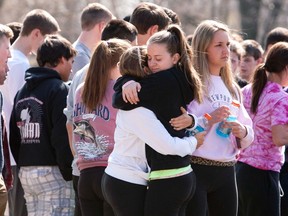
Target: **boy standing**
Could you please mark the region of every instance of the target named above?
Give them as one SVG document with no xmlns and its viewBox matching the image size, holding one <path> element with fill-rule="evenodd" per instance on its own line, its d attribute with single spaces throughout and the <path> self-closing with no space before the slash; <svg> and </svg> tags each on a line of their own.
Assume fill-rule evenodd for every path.
<svg viewBox="0 0 288 216">
<path fill-rule="evenodd" d="M 83 10 L 81 14 L 81 28 L 82 30 L 78 38 L 73 45 L 77 51 L 77 56 L 76 54 L 75 60 L 72 67 L 72 73 L 70 76 L 70 80 L 72 80 L 76 72 L 82 68 L 90 62 L 91 54 L 101 39 L 101 34 L 103 30 L 106 25 L 113 17 L 113 16 L 109 9 L 103 5 L 99 3 L 89 3 Z"/>
<path fill-rule="evenodd" d="M 4 25 L 0 24 L 0 58 L 1 56 L 0 63 L 0 85 L 4 85 L 3 84 L 6 78 L 8 70 L 7 64 L 8 58 L 12 57 L 11 56 L 10 51 L 10 40 L 13 36 L 13 34 L 12 30 L 8 27 Z M 3 125 L 1 124 L 2 122 L 0 121 L 0 215 L 4 215 L 7 203 L 7 188 L 6 188 L 2 173 L 4 164 L 4 155 L 3 151 L 4 151 L 3 145 L 2 134 L 2 129 Z M 2 109 L 3 101 L 2 93 L 0 91 L 0 113 L 2 113 Z"/>
<path fill-rule="evenodd" d="M 252 76 L 253 78 L 253 73 L 255 69 L 258 64 L 262 63 L 262 57 L 264 52 L 262 47 L 261 46 L 257 41 L 253 40 L 244 40 L 241 44 L 244 50 L 244 52 L 241 57 L 240 73 L 240 77 L 248 83 L 250 83 Z"/>
<path fill-rule="evenodd" d="M 66 105 L 66 99 L 68 91 L 68 87 L 64 82 L 68 81 L 72 66 L 73 59 L 76 54 L 76 50 L 72 46 L 72 44 L 61 36 L 53 35 L 49 35 L 37 51 L 37 61 L 40 67 L 33 67 L 28 69 L 25 73 L 25 84 L 18 92 L 15 97 L 13 109 L 10 122 L 10 144 L 12 153 L 20 169 L 19 173 L 19 177 L 25 193 L 28 215 L 53 215 L 69 216 L 73 214 L 74 210 L 74 195 L 72 187 L 72 170 L 71 165 L 73 157 L 70 150 L 66 126 L 66 118 L 62 111 Z"/>
<path fill-rule="evenodd" d="M 130 21 L 137 29 L 138 31 L 137 41 L 138 39 L 138 45 L 146 45 L 147 40 L 154 34 L 159 31 L 166 29 L 171 22 L 171 20 L 167 14 L 165 12 L 163 8 L 155 4 L 148 2 L 141 2 L 134 10 L 131 16 Z"/>
<path fill-rule="evenodd" d="M 25 83 L 24 76 L 25 72 L 30 66 L 28 57 L 31 53 L 36 54 L 38 48 L 42 43 L 46 35 L 56 33 L 60 30 L 58 23 L 47 11 L 40 9 L 36 9 L 27 13 L 24 19 L 20 35 L 13 44 L 11 51 L 12 58 L 8 60 L 9 73 L 5 82 L 0 88 L 3 95 L 3 112 L 6 123 L 7 135 L 9 138 L 9 124 L 14 98 L 17 92 Z M 24 198 L 23 197 L 24 194 L 18 176 L 18 169 L 12 155 L 10 155 L 11 161 L 11 166 L 14 178 L 13 183 L 13 188 L 9 192 L 8 198 L 10 215 L 17 216 L 26 216 L 27 212 Z"/>
</svg>

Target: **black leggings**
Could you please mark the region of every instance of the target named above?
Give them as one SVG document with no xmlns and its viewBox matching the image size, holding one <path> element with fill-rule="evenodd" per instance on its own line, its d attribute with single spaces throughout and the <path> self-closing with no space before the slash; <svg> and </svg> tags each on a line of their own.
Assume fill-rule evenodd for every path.
<svg viewBox="0 0 288 216">
<path fill-rule="evenodd" d="M 183 176 L 172 178 L 156 180 L 153 180 L 148 183 L 148 188 L 146 198 L 145 212 L 145 216 L 185 216 L 186 208 L 194 193 L 196 187 L 195 176 L 194 172 L 190 172 L 190 173 Z"/>
<path fill-rule="evenodd" d="M 285 162 L 280 172 L 280 181 L 282 189 L 283 189 L 284 195 L 285 196 L 281 197 L 281 216 L 288 216 L 288 162 Z M 285 150 L 288 151 L 288 149 Z"/>
<path fill-rule="evenodd" d="M 280 216 L 280 205 L 279 182 L 279 173 L 273 171 L 265 170 L 261 170 L 248 165 L 244 163 L 238 162 L 236 166 L 236 172 L 238 189 L 239 197 L 239 205 L 238 216 Z"/>
<path fill-rule="evenodd" d="M 72 175 L 73 187 L 75 194 L 75 205 L 74 216 L 82 216 L 80 205 L 80 203 L 78 195 L 78 188 L 79 176 Z"/>
<path fill-rule="evenodd" d="M 147 188 L 147 186 L 130 183 L 113 177 L 108 175 L 109 174 L 104 173 L 102 180 L 102 186 L 103 194 L 108 203 L 112 206 L 113 210 L 114 210 L 115 216 L 144 216 L 144 205 Z"/>
<path fill-rule="evenodd" d="M 112 209 L 109 204 L 105 201 L 103 196 L 101 186 L 101 182 L 104 171 L 106 167 L 92 167 L 94 168 L 89 168 L 82 170 L 81 169 L 78 185 L 78 192 L 81 210 L 83 216 L 96 216 L 94 215 L 101 216 L 114 216 L 113 210 Z"/>
<path fill-rule="evenodd" d="M 228 167 L 213 166 L 201 165 L 192 163 L 191 165 L 196 176 L 196 189 L 195 194 L 189 203 L 187 208 L 186 215 L 189 216 L 206 216 L 209 210 L 209 216 L 236 216 L 237 212 L 237 193 L 235 175 L 235 170 L 234 166 Z"/>
</svg>

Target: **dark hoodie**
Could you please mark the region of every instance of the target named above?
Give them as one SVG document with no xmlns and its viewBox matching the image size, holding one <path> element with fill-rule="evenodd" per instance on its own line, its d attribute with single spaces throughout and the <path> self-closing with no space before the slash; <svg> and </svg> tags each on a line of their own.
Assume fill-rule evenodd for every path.
<svg viewBox="0 0 288 216">
<path fill-rule="evenodd" d="M 183 138 L 185 135 L 185 130 L 175 131 L 169 122 L 173 118 L 180 116 L 182 113 L 180 109 L 181 106 L 185 108 L 193 99 L 194 95 L 193 90 L 186 78 L 184 73 L 175 67 L 173 68 L 149 75 L 141 80 L 137 80 L 141 85 L 141 89 L 138 95 L 140 101 L 137 105 L 124 102 L 122 98 L 122 85 L 133 78 L 128 76 L 119 77 L 114 87 L 115 93 L 113 97 L 113 107 L 124 110 L 129 110 L 141 106 L 149 109 L 154 112 L 157 117 L 167 130 L 171 136 Z M 184 167 L 190 165 L 190 156 L 183 157 L 171 155 L 162 155 L 151 148 L 147 142 L 146 149 L 146 155 L 151 171 L 158 170 L 178 168 Z M 155 131 L 155 136 L 157 136 L 157 131 Z"/>
<path fill-rule="evenodd" d="M 72 180 L 72 172 L 71 165 L 73 158 L 69 145 L 68 137 L 66 127 L 66 118 L 62 111 L 66 106 L 66 99 L 68 92 L 68 87 L 61 79 L 57 71 L 48 68 L 36 67 L 27 70 L 25 74 L 25 84 L 18 92 L 14 99 L 14 104 L 10 122 L 10 140 L 11 150 L 18 166 L 58 166 L 64 179 L 67 180 Z"/>
</svg>

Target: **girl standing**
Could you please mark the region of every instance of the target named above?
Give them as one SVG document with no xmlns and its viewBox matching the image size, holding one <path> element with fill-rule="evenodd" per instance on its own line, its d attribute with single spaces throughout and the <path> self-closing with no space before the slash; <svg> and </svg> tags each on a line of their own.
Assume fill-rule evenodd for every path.
<svg viewBox="0 0 288 216">
<path fill-rule="evenodd" d="M 242 150 L 249 145 L 253 140 L 252 122 L 247 112 L 241 103 L 237 116 L 237 121 L 231 122 L 225 122 L 225 120 L 230 113 L 229 108 L 232 100 L 242 101 L 239 88 L 235 82 L 230 68 L 229 31 L 227 26 L 219 22 L 211 20 L 205 20 L 198 25 L 193 35 L 192 47 L 194 53 L 193 60 L 193 64 L 196 70 L 202 79 L 204 96 L 202 104 L 195 100 L 188 106 L 188 112 L 192 112 L 197 116 L 201 116 L 208 112 L 212 116 L 212 120 L 209 121 L 210 128 L 207 132 L 202 146 L 194 152 L 191 158 L 192 166 L 197 178 L 196 189 L 195 194 L 191 200 L 187 209 L 187 215 L 205 216 L 208 210 L 210 216 L 236 216 L 237 210 L 237 195 L 234 166 L 236 162 L 236 156 L 239 152 L 236 141 L 238 139 L 238 145 Z M 231 128 L 231 134 L 227 137 L 222 137 L 215 133 L 219 123 L 223 121 L 226 128 Z"/>
<path fill-rule="evenodd" d="M 187 42 L 183 32 L 178 25 L 170 25 L 167 30 L 156 33 L 147 41 L 148 66 L 153 74 L 145 77 L 135 84 L 139 88 L 141 84 L 141 90 L 138 94 L 139 99 L 134 100 L 133 96 L 137 91 L 128 92 L 124 94 L 124 98 L 132 103 L 125 103 L 122 98 L 122 84 L 132 77 L 124 77 L 116 83 L 115 87 L 116 93 L 113 104 L 118 108 L 123 109 L 132 109 L 138 106 L 142 106 L 153 111 L 161 122 L 172 136 L 176 136 L 181 138 L 185 136 L 185 129 L 177 130 L 169 124 L 170 119 L 182 114 L 180 107 L 185 107 L 194 99 L 200 102 L 202 97 L 201 82 L 197 74 L 192 66 L 192 50 Z M 145 204 L 145 215 L 149 216 L 158 215 L 172 216 L 185 215 L 186 207 L 194 192 L 195 186 L 195 177 L 190 165 L 190 157 L 188 154 L 182 157 L 173 155 L 165 155 L 147 142 L 146 148 L 146 157 L 151 170 L 149 177 L 148 187 Z M 191 118 L 188 118 L 189 125 L 193 125 Z"/>
<path fill-rule="evenodd" d="M 83 215 L 103 215 L 110 216 L 114 215 L 112 210 L 108 203 L 104 200 L 101 187 L 101 179 L 108 162 L 107 161 L 109 156 L 112 151 L 114 144 L 114 131 L 116 126 L 115 122 L 117 110 L 112 105 L 113 86 L 116 79 L 121 75 L 117 66 L 121 55 L 125 50 L 131 46 L 128 42 L 118 39 L 112 39 L 100 42 L 93 54 L 86 76 L 85 82 L 79 85 L 76 90 L 75 97 L 73 121 L 74 126 L 73 137 L 78 157 L 77 164 L 80 171 L 80 175 L 78 185 L 78 190 L 81 209 Z"/>
<path fill-rule="evenodd" d="M 105 171 L 102 182 L 103 186 L 103 192 L 107 200 L 111 205 L 116 215 L 122 216 L 131 215 L 135 215 L 139 216 L 144 215 L 144 211 L 145 199 L 147 188 L 147 181 L 149 178 L 149 169 L 145 154 L 145 143 L 155 150 L 164 155 L 176 155 L 180 158 L 192 153 L 202 143 L 203 135 L 198 137 L 198 144 L 194 137 L 186 137 L 182 139 L 172 137 L 167 131 L 152 111 L 143 107 L 139 107 L 128 111 L 119 110 L 117 115 L 115 135 L 115 144 L 114 149 L 109 158 L 108 165 Z M 140 79 L 144 77 L 148 71 L 145 63 L 146 57 L 146 47 L 132 47 L 125 52 L 121 57 L 120 62 L 120 70 L 122 74 L 129 74 L 136 78 Z M 185 195 L 190 196 L 192 183 L 187 181 L 187 185 L 181 186 L 186 189 Z M 156 215 L 177 215 L 173 212 L 158 214 Z M 193 174 L 190 179 L 191 170 L 187 169 L 182 172 L 189 172 L 189 180 L 193 179 Z M 146 212 L 145 215 L 155 215 Z M 161 208 L 163 202 L 159 202 Z M 170 191 L 174 191 L 172 187 Z M 165 199 L 167 197 L 160 197 Z"/>
<path fill-rule="evenodd" d="M 255 139 L 251 145 L 240 153 L 237 165 L 237 182 L 239 194 L 239 216 L 264 216 L 262 215 L 276 216 L 280 215 L 279 173 L 284 161 L 284 145 L 288 143 L 288 131 L 287 127 L 288 121 L 288 94 L 283 90 L 282 86 L 288 86 L 288 43 L 284 42 L 279 42 L 272 46 L 267 55 L 265 63 L 258 66 L 254 74 L 252 83 L 243 89 L 244 103 L 246 109 L 253 120 L 253 127 L 255 134 Z"/>
</svg>

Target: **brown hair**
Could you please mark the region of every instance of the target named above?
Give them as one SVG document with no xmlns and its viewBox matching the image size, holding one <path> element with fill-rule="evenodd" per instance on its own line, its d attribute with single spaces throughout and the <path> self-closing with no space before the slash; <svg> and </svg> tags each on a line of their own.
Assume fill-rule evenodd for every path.
<svg viewBox="0 0 288 216">
<path fill-rule="evenodd" d="M 103 30 L 101 37 L 102 40 L 107 40 L 112 38 L 116 38 L 128 40 L 128 41 L 132 42 L 136 40 L 138 33 L 138 32 L 135 26 L 132 24 L 124 20 L 114 19 L 109 22 L 108 23 Z"/>
<path fill-rule="evenodd" d="M 23 24 L 19 22 L 12 22 L 5 25 L 8 26 L 13 32 L 13 37 L 10 38 L 10 43 L 13 44 L 16 39 L 17 39 L 19 35 Z"/>
<path fill-rule="evenodd" d="M 67 60 L 68 60 L 73 57 L 76 56 L 76 51 L 72 45 L 68 40 L 63 37 L 59 35 L 48 35 L 44 40 L 44 41 L 37 51 L 37 62 L 40 67 L 42 67 L 46 66 L 52 68 L 52 67 L 56 67 L 59 63 L 62 57 L 63 57 Z"/>
<path fill-rule="evenodd" d="M 88 70 L 86 76 L 83 90 L 82 95 L 82 100 L 85 105 L 90 111 L 94 109 L 102 100 L 104 96 L 106 91 L 107 85 L 110 75 L 109 71 L 116 66 L 119 61 L 120 57 L 127 48 L 131 47 L 130 43 L 124 40 L 114 38 L 107 41 L 101 41 L 96 48 L 92 56 Z"/>
<path fill-rule="evenodd" d="M 42 35 L 51 34 L 60 31 L 60 28 L 56 20 L 51 14 L 44 10 L 40 9 L 36 9 L 31 11 L 25 16 L 20 34 L 22 36 L 27 36 L 35 29 L 39 29 Z"/>
<path fill-rule="evenodd" d="M 269 45 L 272 45 L 278 42 L 288 42 L 288 29 L 283 27 L 276 27 L 269 32 L 266 37 L 265 50 L 267 51 Z"/>
<path fill-rule="evenodd" d="M 242 49 L 243 47 L 244 52 L 242 56 L 251 56 L 256 60 L 262 58 L 264 51 L 261 45 L 256 41 L 251 39 L 248 39 L 241 42 Z"/>
<path fill-rule="evenodd" d="M 176 24 L 180 26 L 181 26 L 181 22 L 179 17 L 177 13 L 171 9 L 166 7 L 162 7 L 164 11 L 168 16 L 171 20 L 171 24 Z"/>
<path fill-rule="evenodd" d="M 4 38 L 2 37 L 7 37 L 8 39 L 12 38 L 14 34 L 13 33 L 12 29 L 9 27 L 5 25 L 1 24 L 0 25 L 0 39 Z"/>
<path fill-rule="evenodd" d="M 99 3 L 91 3 L 83 9 L 81 16 L 81 26 L 82 30 L 90 31 L 95 25 L 101 22 L 105 22 L 105 23 L 109 22 L 112 18 L 113 16 L 109 9 L 107 8 L 103 5 Z"/>
<path fill-rule="evenodd" d="M 158 25 L 158 31 L 165 29 L 169 24 L 171 21 L 167 14 L 165 12 L 163 8 L 155 4 L 147 2 L 142 2 L 135 8 L 131 16 L 130 21 L 137 29 L 139 34 L 146 34 L 149 28 L 154 25 Z"/>
<path fill-rule="evenodd" d="M 121 57 L 120 60 L 119 64 L 120 70 L 121 75 L 131 75 L 137 78 L 142 78 L 148 74 L 150 73 L 147 63 L 147 50 L 146 46 L 135 46 L 126 50 Z"/>
<path fill-rule="evenodd" d="M 286 67 L 288 66 L 288 43 L 286 42 L 279 42 L 275 44 L 274 44 L 268 52 L 265 62 L 265 63 L 258 65 L 258 66 L 255 71 L 254 74 L 252 82 L 252 92 L 251 111 L 252 113 L 256 113 L 260 97 L 267 82 L 268 81 L 267 74 L 272 73 L 281 75 Z"/>
<path fill-rule="evenodd" d="M 179 53 L 180 58 L 176 66 L 183 72 L 184 72 L 188 81 L 194 90 L 194 97 L 198 102 L 202 102 L 202 84 L 199 76 L 195 70 L 192 64 L 192 60 L 193 54 L 191 47 L 188 43 L 183 31 L 181 30 L 180 26 L 176 25 L 170 25 L 167 30 L 162 31 L 158 32 L 151 36 L 147 42 L 148 45 L 154 43 L 161 44 L 165 44 L 168 52 L 172 55 Z"/>
</svg>

